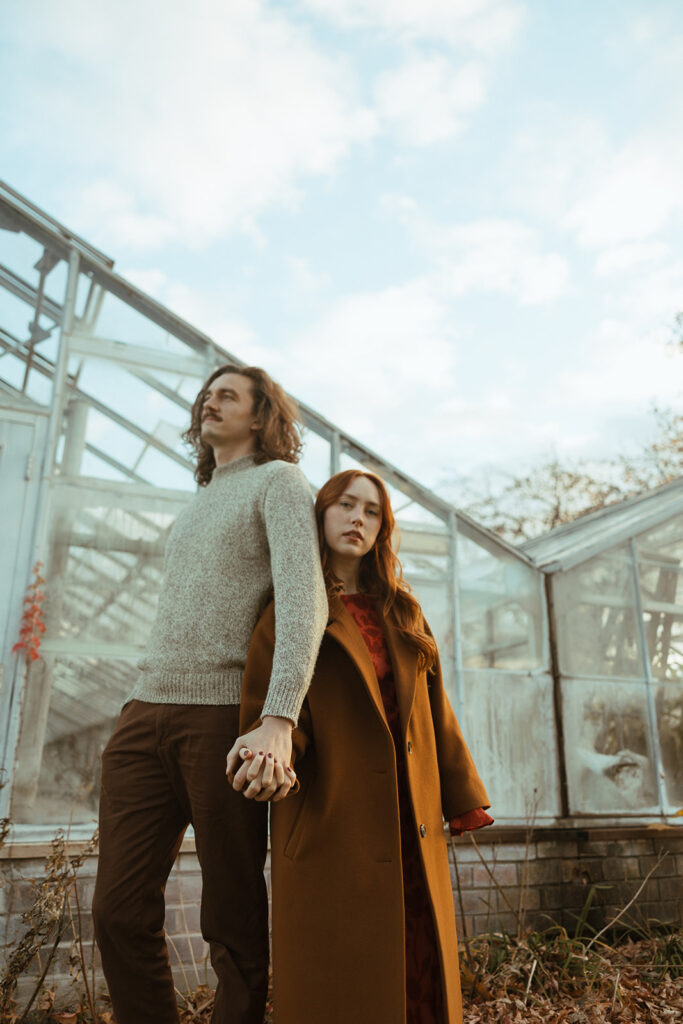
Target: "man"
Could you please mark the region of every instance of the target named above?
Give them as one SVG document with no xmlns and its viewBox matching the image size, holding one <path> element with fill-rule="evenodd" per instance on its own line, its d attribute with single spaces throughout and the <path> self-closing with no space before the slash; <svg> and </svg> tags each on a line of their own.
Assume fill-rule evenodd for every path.
<svg viewBox="0 0 683 1024">
<path fill-rule="evenodd" d="M 296 464 L 301 448 L 294 404 L 262 369 L 222 366 L 211 375 L 194 402 L 190 427 L 184 437 L 196 448 L 198 494 L 177 518 L 168 540 L 158 613 L 138 680 L 103 755 L 99 862 L 93 909 L 96 936 L 118 1024 L 175 1024 L 179 1018 L 164 934 L 164 888 L 188 823 L 193 824 L 203 883 L 200 923 L 218 979 L 213 1024 L 263 1024 L 268 970 L 267 896 L 263 874 L 266 850 L 266 802 L 247 800 L 225 780 L 226 764 L 233 771 L 245 740 L 238 735 L 241 679 L 253 627 L 273 592 L 277 617 L 275 659 L 261 725 L 248 738 L 254 789 L 265 799 L 285 796 L 295 779 L 290 765 L 291 734 L 310 680 L 327 616 L 327 601 L 321 573 L 310 489 Z"/>
</svg>

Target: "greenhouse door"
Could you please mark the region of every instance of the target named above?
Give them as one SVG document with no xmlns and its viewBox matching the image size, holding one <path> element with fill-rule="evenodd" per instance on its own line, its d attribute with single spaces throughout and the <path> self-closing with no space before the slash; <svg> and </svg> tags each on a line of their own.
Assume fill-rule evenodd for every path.
<svg viewBox="0 0 683 1024">
<path fill-rule="evenodd" d="M 23 597 L 30 579 L 32 547 L 46 431 L 46 415 L 0 407 L 0 724 L 0 767 L 3 771 L 0 783 L 6 782 L 12 762 L 18 715 L 18 684 L 21 680 L 23 664 L 12 652 L 12 647 L 18 638 L 21 618 Z M 7 800 L 9 787 L 0 789 L 0 803 Z"/>
</svg>

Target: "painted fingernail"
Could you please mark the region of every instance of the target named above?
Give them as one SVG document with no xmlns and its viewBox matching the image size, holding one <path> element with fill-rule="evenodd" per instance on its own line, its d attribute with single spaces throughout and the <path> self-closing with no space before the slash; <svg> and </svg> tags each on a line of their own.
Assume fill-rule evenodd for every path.
<svg viewBox="0 0 683 1024">
<path fill-rule="evenodd" d="M 272 759 L 273 756 L 272 753 L 269 752 L 267 756 L 268 758 Z"/>
<path fill-rule="evenodd" d="M 278 763 L 278 759 L 276 758 L 274 758 L 274 763 Z"/>
<path fill-rule="evenodd" d="M 259 751 L 259 756 L 263 756 L 264 754 L 264 752 L 263 751 Z"/>
</svg>

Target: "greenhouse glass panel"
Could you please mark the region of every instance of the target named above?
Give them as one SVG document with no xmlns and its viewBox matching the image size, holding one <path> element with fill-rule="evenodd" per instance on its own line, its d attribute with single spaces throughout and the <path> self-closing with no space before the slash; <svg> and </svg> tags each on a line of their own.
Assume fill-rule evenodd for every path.
<svg viewBox="0 0 683 1024">
<path fill-rule="evenodd" d="M 487 668 L 529 670 L 547 667 L 548 659 L 545 638 L 545 616 L 541 574 L 491 541 L 487 547 L 482 539 L 464 535 L 460 522 L 458 528 L 458 582 L 461 599 L 463 661 L 466 668 Z"/>
<path fill-rule="evenodd" d="M 46 653 L 44 660 L 33 664 L 27 682 L 27 713 L 31 726 L 41 728 L 41 742 L 37 745 L 33 730 L 24 729 L 20 740 L 12 801 L 12 818 L 18 824 L 33 824 L 93 822 L 97 816 L 100 779 L 100 758 L 126 696 L 133 688 L 137 674 L 134 660 L 86 657 L 54 657 Z M 49 699 L 49 713 L 43 718 L 31 700 L 31 695 L 37 689 Z"/>
<path fill-rule="evenodd" d="M 683 682 L 683 516 L 677 516 L 659 528 L 642 535 L 636 541 L 641 596 L 645 621 L 645 632 L 652 674 L 655 679 Z"/>
<path fill-rule="evenodd" d="M 659 813 L 659 805 L 645 684 L 607 681 L 603 679 L 564 679 L 562 683 L 562 709 L 570 809 L 571 813 Z"/>
<path fill-rule="evenodd" d="M 41 644 L 41 661 L 31 664 L 26 681 L 13 796 L 14 821 L 28 823 L 69 819 L 73 799 L 83 780 L 94 781 L 94 789 L 80 795 L 75 820 L 89 820 L 98 797 L 96 769 L 101 748 L 137 676 L 136 663 L 146 643 L 156 613 L 166 539 L 177 514 L 189 497 L 138 485 L 113 485 L 77 477 L 63 479 L 54 487 L 45 570 L 44 622 L 47 628 Z"/>
<path fill-rule="evenodd" d="M 553 699 L 553 683 L 549 674 L 543 673 L 525 675 L 477 670 L 464 673 L 464 701 L 463 732 L 491 799 L 492 814 L 502 819 L 518 819 L 530 824 L 536 819 L 556 816 L 561 813 L 558 778 L 558 756 Z"/>
<path fill-rule="evenodd" d="M 644 665 L 637 614 L 633 562 L 629 546 L 614 548 L 566 572 L 555 574 L 552 584 L 560 668 L 564 675 L 600 676 L 643 679 Z"/>
<path fill-rule="evenodd" d="M 675 684 L 663 684 L 655 688 L 655 700 L 659 738 L 669 813 L 674 813 L 683 807 L 683 688 Z"/>
<path fill-rule="evenodd" d="M 98 487 L 81 478 L 76 482 L 65 481 L 55 488 L 48 562 L 46 568 L 46 622 L 48 627 L 44 643 L 46 651 L 65 644 L 76 650 L 85 640 L 116 644 L 131 651 L 145 644 L 154 617 L 161 580 L 165 544 L 176 515 L 185 502 L 184 497 L 164 498 L 160 491 L 142 489 Z"/>
<path fill-rule="evenodd" d="M 331 446 L 329 441 L 309 430 L 304 430 L 304 446 L 300 462 L 300 467 L 312 485 L 315 494 L 331 475 Z"/>
<path fill-rule="evenodd" d="M 88 334 L 89 338 L 101 342 L 115 342 L 122 343 L 121 362 L 125 362 L 126 356 L 125 345 L 147 348 L 155 352 L 188 356 L 192 355 L 192 349 L 147 315 L 140 312 L 108 291 L 104 290 L 96 315 L 92 320 Z"/>
</svg>

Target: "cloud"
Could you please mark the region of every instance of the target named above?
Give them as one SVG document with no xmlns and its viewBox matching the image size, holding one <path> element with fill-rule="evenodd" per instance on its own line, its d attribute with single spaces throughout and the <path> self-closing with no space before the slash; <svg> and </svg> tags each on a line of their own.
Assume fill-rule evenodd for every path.
<svg viewBox="0 0 683 1024">
<path fill-rule="evenodd" d="M 171 280 L 163 270 L 153 267 L 140 268 L 124 267 L 120 272 L 124 278 L 154 298 L 173 312 L 213 339 L 216 344 L 242 361 L 248 361 L 262 354 L 262 349 L 258 344 L 251 328 L 244 322 L 226 314 L 223 297 L 193 288 L 175 280 Z"/>
<path fill-rule="evenodd" d="M 427 279 L 415 280 L 374 292 L 356 292 L 342 297 L 313 325 L 291 339 L 287 346 L 287 387 L 355 436 L 376 435 L 378 427 L 401 431 L 408 420 L 412 422 L 431 405 L 435 395 L 448 392 L 454 373 L 454 336 L 448 322 L 447 309 Z"/>
<path fill-rule="evenodd" d="M 366 28 L 379 29 L 391 37 L 410 42 L 432 40 L 458 47 L 471 48 L 480 53 L 492 57 L 509 47 L 518 35 L 526 14 L 525 4 L 511 0 L 422 0 L 418 3 L 414 0 L 302 0 L 304 6 L 315 13 L 325 17 L 348 29 Z"/>
<path fill-rule="evenodd" d="M 680 394 L 680 355 L 667 344 L 669 337 L 664 327 L 646 330 L 632 321 L 614 317 L 603 320 L 577 358 L 576 367 L 565 371 L 556 379 L 553 389 L 558 405 L 570 405 L 575 408 L 607 411 L 616 409 L 631 413 L 636 409 L 642 409 L 656 396 L 659 402 L 675 401 Z"/>
<path fill-rule="evenodd" d="M 375 117 L 357 98 L 354 74 L 344 62 L 324 55 L 305 29 L 262 0 L 237 0 L 226 5 L 214 0 L 177 0 L 170 4 L 156 0 L 140 5 L 130 0 L 93 6 L 82 0 L 65 0 L 57 6 L 47 0 L 29 0 L 8 17 L 4 31 L 11 60 L 4 70 L 14 97 L 11 123 L 41 124 L 38 160 L 58 152 L 69 174 L 66 214 L 83 233 L 106 239 L 108 245 L 159 246 L 174 240 L 201 246 L 228 231 L 247 230 L 266 207 L 296 203 L 299 190 L 309 177 L 332 174 L 354 145 L 368 141 L 375 132 Z M 47 96 L 51 115 L 45 116 Z"/>
<path fill-rule="evenodd" d="M 447 139 L 458 134 L 464 126 L 464 117 L 482 104 L 485 96 L 485 73 L 482 63 L 471 61 L 457 67 L 443 57 L 431 56 L 427 57 L 413 57 L 397 68 L 379 75 L 374 90 L 377 111 L 380 118 L 394 127 L 400 137 L 410 145 L 423 146 Z"/>
<path fill-rule="evenodd" d="M 569 283 L 569 266 L 564 256 L 557 252 L 545 250 L 540 236 L 535 230 L 521 222 L 491 218 L 451 227 L 437 233 L 436 245 L 441 255 L 441 269 L 444 282 L 453 295 L 459 295 L 474 291 L 497 291 L 515 299 L 522 305 L 538 305 L 554 301 L 567 292 Z"/>
<path fill-rule="evenodd" d="M 672 253 L 671 246 L 661 242 L 636 242 L 634 243 L 624 243 L 609 247 L 599 254 L 595 263 L 595 272 L 600 277 L 608 277 L 617 276 L 653 262 L 660 262 L 668 258 Z"/>
<path fill-rule="evenodd" d="M 679 217 L 683 210 L 683 194 L 680 183 L 683 172 L 683 150 L 677 142 L 650 136 L 646 134 L 618 148 L 594 168 L 593 179 L 585 192 L 575 197 L 562 223 L 569 230 L 575 234 L 580 245 L 588 249 L 598 249 L 630 241 L 648 239 L 670 224 L 673 217 Z"/>
<path fill-rule="evenodd" d="M 430 258 L 434 278 L 442 292 L 452 298 L 475 292 L 497 292 L 510 297 L 522 305 L 538 305 L 552 302 L 568 292 L 570 284 L 570 268 L 567 260 L 562 253 L 548 247 L 539 231 L 521 220 L 501 218 L 486 218 L 449 224 L 437 223 L 424 213 L 415 201 L 405 196 L 384 196 L 383 205 L 388 213 L 401 220 L 409 232 Z"/>
<path fill-rule="evenodd" d="M 505 193 L 518 208 L 575 239 L 581 248 L 600 257 L 602 251 L 620 246 L 652 240 L 680 221 L 683 213 L 683 191 L 679 185 L 683 175 L 683 145 L 673 127 L 681 114 L 664 116 L 661 124 L 634 130 L 625 142 L 615 142 L 597 118 L 572 115 L 562 118 L 547 105 L 538 104 L 527 112 L 525 119 L 535 125 L 520 132 L 506 161 Z"/>
</svg>

